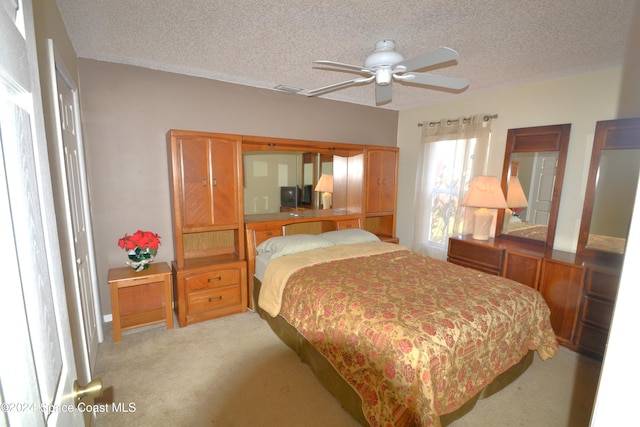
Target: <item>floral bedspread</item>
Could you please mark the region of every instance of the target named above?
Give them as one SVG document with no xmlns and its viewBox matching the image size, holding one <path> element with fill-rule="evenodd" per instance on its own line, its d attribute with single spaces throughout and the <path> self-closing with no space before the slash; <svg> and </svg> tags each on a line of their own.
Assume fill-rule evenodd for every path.
<svg viewBox="0 0 640 427">
<path fill-rule="evenodd" d="M 543 360 L 553 357 L 559 348 L 550 323 L 549 308 L 537 291 L 512 281 L 423 256 L 407 250 L 320 263 L 299 269 L 291 275 L 283 293 L 281 315 L 324 355 L 362 397 L 364 413 L 372 426 L 440 425 L 439 416 L 455 411 L 503 372 L 518 362 L 530 350 L 536 350 Z"/>
<path fill-rule="evenodd" d="M 621 238 L 608 236 L 595 234 L 589 234 L 588 241 L 586 246 L 588 249 L 597 250 L 616 253 L 623 254 L 625 249 L 626 243 L 626 238 Z"/>
<path fill-rule="evenodd" d="M 517 225 L 511 223 L 506 231 L 508 235 L 522 237 L 532 239 L 545 241 L 547 236 L 548 228 L 546 225 L 531 224 L 525 223 L 520 223 Z"/>
</svg>

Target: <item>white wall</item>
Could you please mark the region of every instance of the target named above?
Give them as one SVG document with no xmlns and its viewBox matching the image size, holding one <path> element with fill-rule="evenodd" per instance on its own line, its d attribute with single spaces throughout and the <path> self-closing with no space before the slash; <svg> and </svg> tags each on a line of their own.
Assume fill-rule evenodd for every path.
<svg viewBox="0 0 640 427">
<path fill-rule="evenodd" d="M 461 117 L 476 114 L 498 114 L 498 118 L 492 122 L 492 137 L 487 174 L 501 177 L 507 129 L 568 123 L 572 125 L 554 248 L 575 253 L 577 243 L 586 183 L 596 121 L 617 118 L 620 85 L 622 76 L 622 68 L 618 67 L 568 78 L 557 79 L 470 97 L 461 97 L 451 101 L 400 112 L 398 127 L 398 144 L 400 154 L 397 234 L 402 245 L 413 246 L 413 205 L 418 152 L 422 128 L 417 126 L 419 122 Z"/>
</svg>

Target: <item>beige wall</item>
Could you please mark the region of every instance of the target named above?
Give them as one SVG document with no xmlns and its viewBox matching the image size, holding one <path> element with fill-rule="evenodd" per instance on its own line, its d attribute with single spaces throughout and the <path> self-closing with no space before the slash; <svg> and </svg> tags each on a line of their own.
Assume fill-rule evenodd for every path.
<svg viewBox="0 0 640 427">
<path fill-rule="evenodd" d="M 398 146 L 400 150 L 400 161 L 397 233 L 402 244 L 411 246 L 413 242 L 413 206 L 418 148 L 421 130 L 417 123 L 483 113 L 500 115 L 492 124 L 492 134 L 490 156 L 487 174 L 501 177 L 507 129 L 567 123 L 572 123 L 569 147 L 555 240 L 555 248 L 572 252 L 576 250 L 586 182 L 596 121 L 634 115 L 630 111 L 619 116 L 618 111 L 622 73 L 622 68 L 614 68 L 568 78 L 557 79 L 470 97 L 461 97 L 448 102 L 400 112 L 398 127 Z"/>
<path fill-rule="evenodd" d="M 79 59 L 81 107 L 99 280 L 101 288 L 101 303 L 103 314 L 111 313 L 110 301 L 106 279 L 108 268 L 123 266 L 126 259 L 125 254 L 117 245 L 117 240 L 126 233 L 133 233 L 139 228 L 156 232 L 163 237 L 157 260 L 170 262 L 174 255 L 172 236 L 166 133 L 170 128 L 336 142 L 396 146 L 398 112 L 230 84 L 199 78 L 92 60 Z"/>
</svg>

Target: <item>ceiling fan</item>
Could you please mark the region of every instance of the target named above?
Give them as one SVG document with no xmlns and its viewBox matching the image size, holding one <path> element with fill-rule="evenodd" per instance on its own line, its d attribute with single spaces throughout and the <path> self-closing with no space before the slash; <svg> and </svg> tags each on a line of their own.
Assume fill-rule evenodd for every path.
<svg viewBox="0 0 640 427">
<path fill-rule="evenodd" d="M 464 78 L 449 77 L 415 72 L 414 71 L 451 61 L 457 60 L 460 55 L 455 50 L 445 47 L 441 47 L 407 60 L 399 53 L 395 51 L 395 42 L 391 40 L 383 40 L 376 43 L 374 52 L 365 59 L 363 67 L 325 60 L 318 60 L 313 62 L 314 66 L 333 67 L 367 75 L 365 76 L 308 91 L 307 96 L 313 96 L 353 85 L 375 81 L 376 106 L 392 101 L 392 80 L 404 81 L 420 85 L 437 87 L 456 90 L 461 90 L 469 86 L 469 80 Z"/>
</svg>

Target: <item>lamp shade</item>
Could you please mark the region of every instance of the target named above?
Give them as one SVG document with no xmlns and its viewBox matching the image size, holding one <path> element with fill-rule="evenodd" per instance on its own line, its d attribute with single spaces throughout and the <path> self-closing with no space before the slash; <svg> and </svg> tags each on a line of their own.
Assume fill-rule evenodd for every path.
<svg viewBox="0 0 640 427">
<path fill-rule="evenodd" d="M 472 181 L 467 192 L 464 197 L 461 203 L 462 206 L 476 207 L 481 208 L 507 208 L 507 204 L 498 179 L 494 176 L 477 176 Z"/>
<path fill-rule="evenodd" d="M 528 206 L 528 202 L 525 194 L 521 184 L 517 176 L 511 176 L 510 179 L 508 188 L 506 201 L 509 208 L 522 208 Z"/>
<path fill-rule="evenodd" d="M 315 191 L 332 193 L 333 191 L 333 175 L 326 174 L 322 174 L 315 188 Z"/>
</svg>

